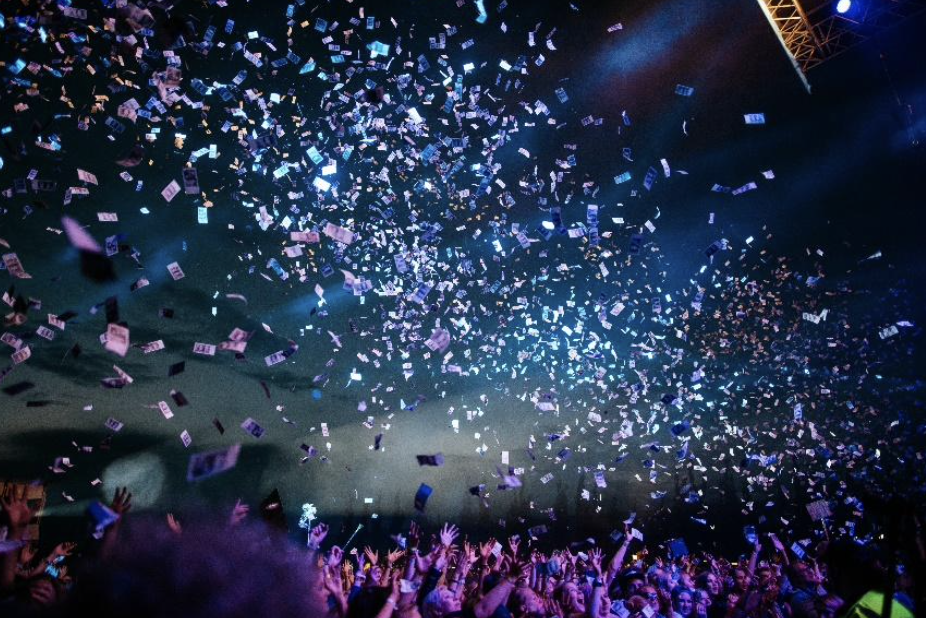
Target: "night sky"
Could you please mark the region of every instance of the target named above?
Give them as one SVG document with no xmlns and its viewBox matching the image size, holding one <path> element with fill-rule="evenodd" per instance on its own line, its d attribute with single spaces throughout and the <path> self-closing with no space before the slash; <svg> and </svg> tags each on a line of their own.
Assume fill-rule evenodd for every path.
<svg viewBox="0 0 926 618">
<path fill-rule="evenodd" d="M 742 525 L 789 531 L 792 541 L 818 533 L 804 506 L 821 499 L 833 502 L 832 528 L 850 529 L 862 505 L 886 494 L 922 501 L 924 441 L 922 398 L 923 217 L 926 123 L 923 15 L 810 72 L 813 94 L 805 92 L 756 2 L 487 2 L 485 24 L 470 1 L 293 4 L 231 0 L 228 6 L 184 1 L 142 9 L 75 1 L 70 10 L 2 4 L 0 238 L 31 278 L 0 273 L 9 304 L 3 353 L 32 352 L 0 381 L 0 478 L 44 481 L 49 491 L 44 525 L 75 528 L 87 505 L 128 483 L 140 508 L 183 513 L 259 501 L 278 488 L 292 529 L 305 502 L 345 537 L 362 522 L 362 544 L 395 532 L 413 516 L 433 525 L 452 519 L 476 535 L 605 536 L 633 511 L 639 528 L 655 542 L 682 535 L 692 544 L 742 549 Z M 237 466 L 213 478 L 187 482 L 190 456 L 242 444 Z M 124 356 L 101 345 L 108 323 L 129 329 L 130 345 Z M 246 338 L 245 350 L 194 354 L 194 343 L 219 344 Z M 415 511 L 414 496 L 422 482 L 434 489 L 423 513 Z M 415 456 L 441 453 L 443 466 L 419 466 Z M 195 169 L 198 186 L 185 193 L 184 168 Z M 264 429 L 259 439 L 241 429 L 248 418 Z M 161 193 L 174 180 L 180 191 L 168 201 Z M 80 229 L 96 248 L 78 250 Z M 185 275 L 174 281 L 167 265 L 177 262 Z M 765 124 L 746 124 L 746 114 L 764 114 Z M 140 346 L 161 340 L 165 349 L 146 353 Z M 450 343 L 428 349 L 445 331 Z M 47 315 L 68 317 L 62 330 Z"/>
</svg>

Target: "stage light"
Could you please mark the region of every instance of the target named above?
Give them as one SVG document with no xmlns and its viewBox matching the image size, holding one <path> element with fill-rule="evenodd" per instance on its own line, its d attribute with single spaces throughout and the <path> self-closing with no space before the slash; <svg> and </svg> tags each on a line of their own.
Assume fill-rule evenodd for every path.
<svg viewBox="0 0 926 618">
<path fill-rule="evenodd" d="M 132 492 L 132 498 L 133 506 L 138 510 L 150 507 L 157 503 L 166 487 L 167 483 L 167 469 L 162 459 L 153 453 L 143 452 L 113 462 L 103 470 L 102 479 L 103 499 L 110 500 L 113 488 L 124 486 L 129 487 Z"/>
<path fill-rule="evenodd" d="M 553 222 L 549 221 L 543 221 L 542 224 L 543 228 L 547 229 L 548 230 L 554 230 L 555 226 Z"/>
<path fill-rule="evenodd" d="M 852 5 L 852 0 L 838 0 L 836 7 L 836 11 L 840 14 L 844 14 L 849 11 Z"/>
</svg>

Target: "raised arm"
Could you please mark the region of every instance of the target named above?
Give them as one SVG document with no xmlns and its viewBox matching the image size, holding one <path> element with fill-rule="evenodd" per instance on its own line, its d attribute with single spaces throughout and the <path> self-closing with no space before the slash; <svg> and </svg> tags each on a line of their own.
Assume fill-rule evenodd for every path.
<svg viewBox="0 0 926 618">
<path fill-rule="evenodd" d="M 478 570 L 478 579 L 477 594 L 480 599 L 483 595 L 483 587 L 485 578 L 490 569 L 489 562 L 489 556 L 492 556 L 491 551 L 496 540 L 491 539 L 487 542 L 479 545 Z"/>
<path fill-rule="evenodd" d="M 632 539 L 629 525 L 625 524 L 624 535 L 624 539 L 612 558 L 608 566 L 605 578 L 605 584 L 609 587 L 620 571 L 623 564 Z"/>
<path fill-rule="evenodd" d="M 546 564 L 546 558 L 535 550 L 531 555 L 531 574 L 528 586 L 539 593 L 544 580 L 539 573 L 542 564 Z"/>
<path fill-rule="evenodd" d="M 326 524 L 320 523 L 312 528 L 309 534 L 308 541 L 308 546 L 311 551 L 319 551 L 322 543 L 328 534 L 329 528 Z"/>
<path fill-rule="evenodd" d="M 123 521 L 130 510 L 132 505 L 132 494 L 128 492 L 127 487 L 116 489 L 110 508 L 118 517 L 114 523 L 113 523 L 105 530 L 100 551 L 100 556 L 105 559 L 112 553 L 117 542 Z"/>
<path fill-rule="evenodd" d="M 517 574 L 509 574 L 508 576 L 501 579 L 498 584 L 481 599 L 476 604 L 473 609 L 476 618 L 487 618 L 493 615 L 498 607 L 506 602 L 507 598 L 514 589 L 517 581 Z"/>
<path fill-rule="evenodd" d="M 380 611 L 376 614 L 375 618 L 390 618 L 397 608 L 400 595 L 400 580 L 399 573 L 396 573 L 392 576 L 390 593 Z"/>
<path fill-rule="evenodd" d="M 466 541 L 463 546 L 463 550 L 460 555 L 458 564 L 451 584 L 450 589 L 456 599 L 462 599 L 463 594 L 465 587 L 465 581 L 471 567 L 475 560 L 475 549 Z"/>
<path fill-rule="evenodd" d="M 340 616 L 345 616 L 347 612 L 348 608 L 347 600 L 344 593 L 344 586 L 340 567 L 343 556 L 343 552 L 339 546 L 333 546 L 329 554 L 328 563 L 325 567 L 324 580 L 325 589 L 335 601 L 337 610 Z"/>
<path fill-rule="evenodd" d="M 761 543 L 757 535 L 754 546 L 752 555 L 751 555 L 748 566 L 750 578 L 754 577 L 759 555 L 761 551 Z"/>
<path fill-rule="evenodd" d="M 21 493 L 17 496 L 11 487 L 0 500 L 0 506 L 8 527 L 7 541 L 20 542 L 24 539 L 28 524 L 33 514 L 26 501 L 26 488 L 24 487 Z M 13 587 L 15 579 L 15 573 L 21 551 L 21 546 L 11 551 L 0 553 L 0 593 L 9 592 Z"/>
<path fill-rule="evenodd" d="M 36 564 L 32 570 L 24 576 L 28 579 L 41 575 L 47 568 L 50 565 L 58 563 L 60 559 L 70 556 L 77 543 L 69 542 L 58 544 L 49 555 L 43 560 Z"/>
<path fill-rule="evenodd" d="M 790 565 L 789 557 L 787 552 L 782 542 L 780 541 L 775 533 L 770 533 L 769 537 L 776 551 L 782 556 L 782 560 L 785 565 L 788 566 Z"/>
<path fill-rule="evenodd" d="M 396 550 L 388 552 L 386 557 L 387 563 L 387 567 L 383 572 L 381 576 L 380 586 L 387 587 L 392 578 L 392 575 L 395 568 L 395 564 L 405 555 L 405 551 L 397 548 Z"/>
<path fill-rule="evenodd" d="M 593 585 L 593 589 L 590 601 L 587 606 L 586 611 L 586 615 L 590 618 L 596 618 L 600 615 L 601 607 L 605 589 L 605 584 L 600 579 L 596 579 Z"/>
<path fill-rule="evenodd" d="M 237 526 L 246 519 L 249 513 L 249 506 L 243 503 L 240 498 L 236 500 L 236 504 L 233 508 L 229 517 L 229 527 L 233 527 Z"/>
</svg>

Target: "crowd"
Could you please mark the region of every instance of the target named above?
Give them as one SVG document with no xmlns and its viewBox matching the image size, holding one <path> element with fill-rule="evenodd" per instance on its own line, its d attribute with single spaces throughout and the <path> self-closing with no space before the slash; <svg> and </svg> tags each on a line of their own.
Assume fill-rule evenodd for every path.
<svg viewBox="0 0 926 618">
<path fill-rule="evenodd" d="M 4 320 L 0 452 L 35 478 L 28 459 L 44 448 L 58 449 L 49 470 L 62 493 L 49 507 L 76 507 L 105 485 L 115 440 L 170 444 L 189 457 L 189 483 L 229 471 L 250 449 L 280 450 L 269 465 L 305 465 L 317 495 L 379 507 L 380 473 L 399 475 L 415 455 L 420 469 L 405 479 L 422 511 L 446 457 L 430 448 L 441 444 L 482 509 L 499 511 L 518 487 L 532 490 L 531 515 L 566 518 L 556 499 L 581 479 L 579 501 L 597 514 L 632 493 L 650 514 L 685 503 L 691 524 L 709 530 L 726 523 L 716 506 L 732 504 L 753 522 L 782 526 L 750 537 L 743 557 L 692 553 L 682 544 L 654 545 L 630 528 L 612 538 L 552 546 L 530 534 L 475 540 L 448 524 L 432 536 L 417 527 L 360 549 L 320 523 L 309 531 L 309 553 L 289 542 L 280 502 L 262 505 L 259 518 L 240 502 L 219 526 L 204 515 L 127 516 L 133 500 L 123 488 L 109 505 L 93 504 L 89 539 L 47 548 L 27 535 L 35 514 L 23 495 L 8 493 L 0 510 L 0 615 L 177 617 L 238 616 L 485 618 L 816 618 L 914 615 L 925 552 L 915 517 L 859 533 L 870 514 L 856 488 L 875 484 L 886 494 L 926 497 L 926 440 L 916 342 L 923 336 L 913 267 L 871 243 L 802 213 L 823 213 L 825 174 L 803 175 L 771 145 L 811 124 L 813 116 L 758 113 L 766 106 L 795 109 L 786 99 L 714 91 L 672 44 L 658 54 L 660 71 L 628 70 L 613 52 L 663 35 L 662 21 L 590 5 L 522 2 L 360 3 L 159 2 L 104 0 L 86 8 L 45 1 L 0 4 L 0 170 Z M 834 505 L 832 538 L 803 539 L 787 526 L 819 503 Z M 33 412 L 79 402 L 60 430 Z M 665 4 L 685 27 L 674 36 L 698 39 L 683 8 Z M 610 55 L 599 70 L 585 71 L 580 50 Z M 429 512 L 458 505 L 452 491 L 436 491 Z M 99 448 L 88 444 L 103 426 L 109 432 Z"/>
<path fill-rule="evenodd" d="M 918 517 L 908 518 L 911 543 L 898 549 L 894 532 L 874 543 L 826 539 L 799 560 L 773 532 L 756 538 L 751 553 L 736 562 L 706 553 L 657 555 L 635 540 L 629 524 L 614 550 L 601 549 L 591 539 L 545 554 L 515 534 L 502 541 L 473 542 L 450 523 L 429 536 L 413 521 L 406 535 L 394 535 L 394 550 L 350 549 L 328 544 L 329 528 L 323 522 L 310 528 L 307 550 L 293 544 L 270 520 L 280 521 L 273 504 L 262 506 L 263 522 L 257 523 L 240 501 L 222 526 L 201 517 L 188 524 L 169 513 L 166 522 L 141 516 L 124 526 L 133 496 L 122 488 L 108 507 L 97 505 L 96 527 L 86 548 L 61 542 L 43 559 L 26 537 L 26 527 L 33 515 L 24 498 L 8 492 L 1 501 L 6 534 L 0 561 L 0 615 L 127 616 L 312 616 L 338 618 L 554 618 L 814 618 L 886 616 L 914 617 L 918 578 L 926 555 Z M 892 603 L 884 605 L 884 589 L 893 589 Z"/>
</svg>

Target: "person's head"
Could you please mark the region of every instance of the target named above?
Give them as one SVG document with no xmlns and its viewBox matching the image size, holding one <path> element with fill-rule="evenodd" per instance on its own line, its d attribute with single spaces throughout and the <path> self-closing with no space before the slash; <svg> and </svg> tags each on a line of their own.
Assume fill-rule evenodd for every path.
<svg viewBox="0 0 926 618">
<path fill-rule="evenodd" d="M 814 568 L 807 562 L 797 561 L 792 564 L 791 574 L 791 578 L 794 585 L 799 588 L 810 587 L 816 586 L 818 582 Z"/>
<path fill-rule="evenodd" d="M 570 581 L 565 583 L 560 589 L 560 596 L 559 600 L 564 610 L 570 613 L 584 613 L 586 608 L 585 603 L 585 597 L 575 582 Z"/>
<path fill-rule="evenodd" d="M 559 579 L 555 577 L 548 577 L 545 582 L 543 591 L 542 591 L 544 598 L 552 598 L 555 593 L 561 588 Z"/>
<path fill-rule="evenodd" d="M 510 595 L 508 604 L 508 608 L 516 618 L 539 617 L 543 616 L 545 612 L 543 601 L 531 588 L 524 586 L 519 586 Z"/>
<path fill-rule="evenodd" d="M 706 590 L 700 589 L 696 589 L 692 591 L 692 595 L 693 601 L 696 607 L 699 605 L 703 606 L 705 610 L 710 607 L 712 603 L 712 599 L 710 595 Z"/>
<path fill-rule="evenodd" d="M 719 596 L 722 590 L 722 585 L 719 577 L 713 572 L 708 571 L 701 574 L 698 578 L 697 583 L 698 587 L 706 591 L 711 597 L 715 597 Z"/>
<path fill-rule="evenodd" d="M 673 607 L 674 611 L 684 618 L 687 618 L 693 614 L 694 604 L 693 594 L 690 590 L 678 587 L 673 590 L 672 595 Z"/>
<path fill-rule="evenodd" d="M 680 573 L 678 580 L 678 586 L 684 588 L 688 589 L 692 589 L 695 587 L 694 580 L 691 574 L 684 571 Z"/>
<path fill-rule="evenodd" d="M 870 545 L 860 546 L 850 540 L 839 540 L 829 544 L 823 557 L 824 562 L 832 566 L 828 573 L 826 589 L 841 598 L 847 606 L 852 606 L 867 592 L 878 587 L 884 580 L 884 570 L 878 554 L 878 549 Z M 795 584 L 795 576 L 800 576 L 792 570 L 788 575 Z"/>
<path fill-rule="evenodd" d="M 346 618 L 367 618 L 371 616 L 375 616 L 382 608 L 386 601 L 389 591 L 388 589 L 377 586 L 371 587 L 363 587 L 358 594 L 354 596 L 348 608 Z M 333 603 L 329 603 L 329 607 L 333 607 Z"/>
<path fill-rule="evenodd" d="M 653 567 L 648 574 L 648 581 L 658 589 L 670 591 L 674 589 L 678 585 L 678 581 L 673 577 L 671 572 L 667 569 Z"/>
<path fill-rule="evenodd" d="M 64 607 L 65 616 L 92 616 L 96 618 L 180 616 L 187 618 L 232 618 L 245 615 L 300 618 L 325 614 L 327 594 L 321 584 L 320 573 L 307 558 L 304 550 L 269 544 L 266 528 L 260 524 L 240 524 L 231 534 L 226 527 L 209 521 L 185 521 L 182 538 L 171 532 L 161 520 L 138 516 L 126 522 L 106 562 L 86 562 Z"/>
<path fill-rule="evenodd" d="M 441 618 L 446 615 L 461 610 L 461 603 L 446 586 L 441 586 L 431 591 L 425 598 L 422 604 L 422 618 Z"/>
<path fill-rule="evenodd" d="M 658 590 L 653 586 L 648 584 L 639 588 L 638 595 L 645 600 L 647 605 L 652 609 L 658 612 L 660 608 L 660 604 Z"/>
<path fill-rule="evenodd" d="M 632 571 L 624 575 L 623 586 L 624 597 L 627 598 L 637 593 L 638 589 L 647 583 L 644 576 L 640 571 Z"/>
<path fill-rule="evenodd" d="M 640 594 L 632 596 L 623 603 L 624 607 L 629 611 L 631 616 L 642 616 L 643 609 L 648 606 L 648 601 Z M 615 600 L 615 604 L 621 602 Z M 617 611 L 611 613 L 616 613 Z"/>
<path fill-rule="evenodd" d="M 743 597 L 738 591 L 734 590 L 730 590 L 726 596 L 726 603 L 728 608 L 734 607 L 738 605 Z"/>
<path fill-rule="evenodd" d="M 750 584 L 750 577 L 748 571 L 743 568 L 736 568 L 733 573 L 734 583 L 734 588 L 741 593 L 748 591 Z"/>
<path fill-rule="evenodd" d="M 647 581 L 652 584 L 658 587 L 663 586 L 668 577 L 668 576 L 664 568 L 654 565 L 647 570 Z"/>
<path fill-rule="evenodd" d="M 762 602 L 768 605 L 777 602 L 780 592 L 777 580 L 773 580 L 761 589 L 762 598 Z"/>
<path fill-rule="evenodd" d="M 763 567 L 759 567 L 756 571 L 757 583 L 760 589 L 765 589 L 776 582 L 776 578 L 774 573 L 770 567 L 767 566 Z"/>
</svg>

